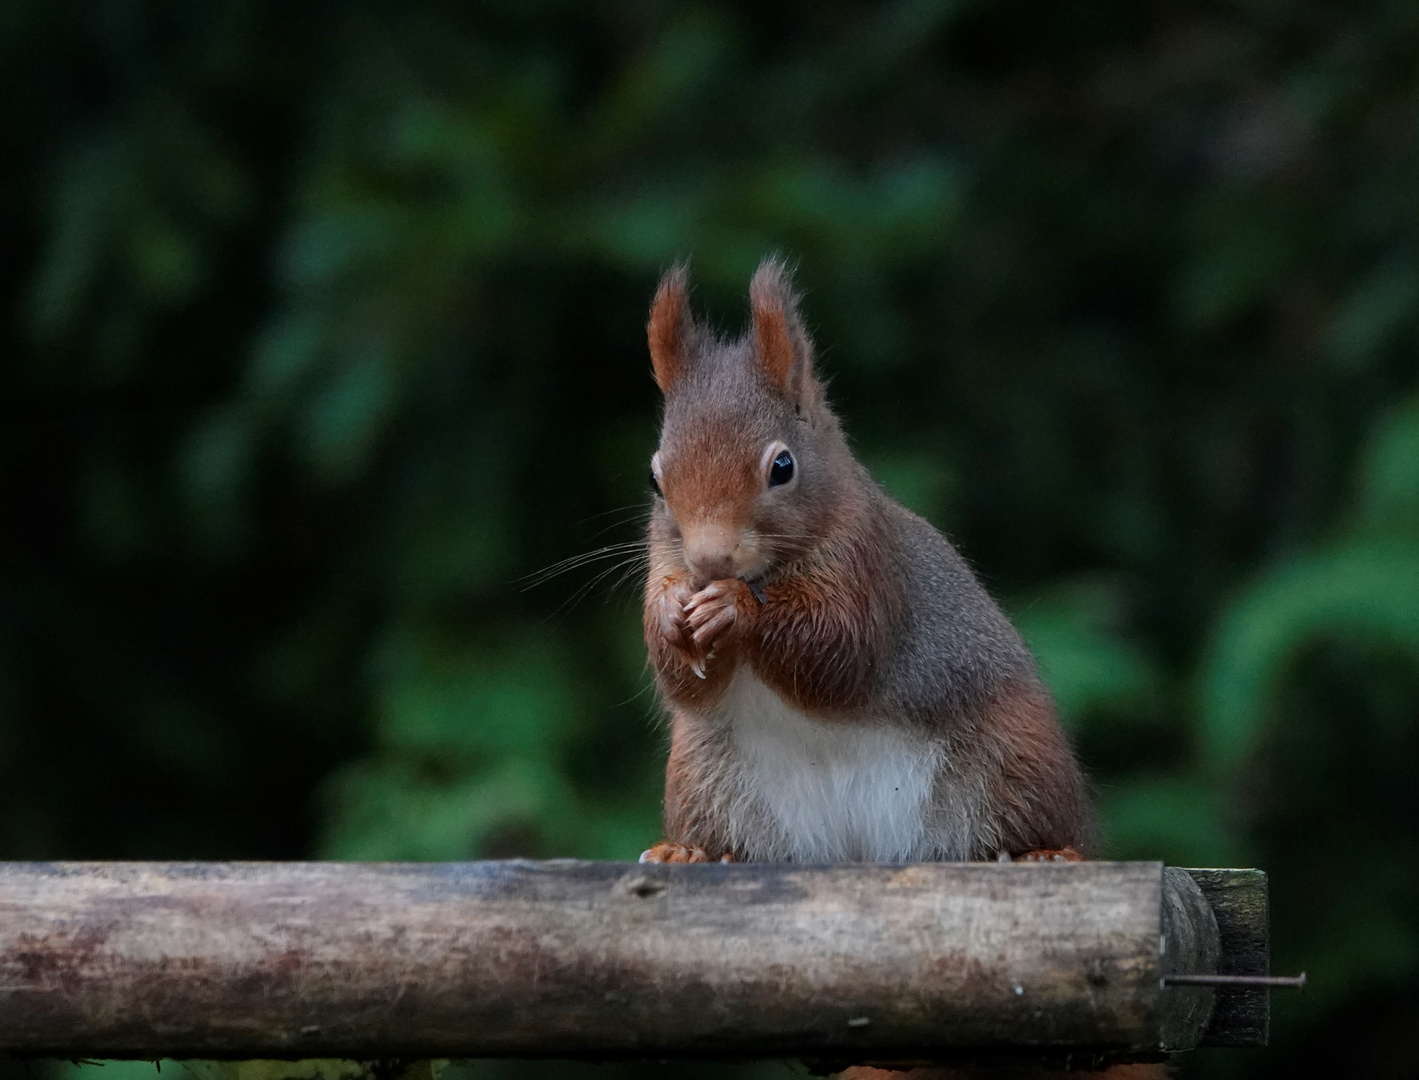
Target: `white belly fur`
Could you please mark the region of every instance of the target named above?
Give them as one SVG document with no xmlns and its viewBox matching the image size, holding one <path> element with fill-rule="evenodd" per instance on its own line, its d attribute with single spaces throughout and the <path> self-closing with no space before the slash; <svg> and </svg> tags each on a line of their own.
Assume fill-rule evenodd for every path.
<svg viewBox="0 0 1419 1080">
<path fill-rule="evenodd" d="M 927 817 L 939 755 L 926 741 L 884 724 L 818 721 L 788 705 L 746 667 L 741 667 L 715 708 L 716 719 L 730 727 L 735 795 L 725 808 L 729 833 L 734 845 L 756 859 L 826 862 L 850 861 L 891 862 L 925 858 L 941 844 L 928 836 Z"/>
</svg>

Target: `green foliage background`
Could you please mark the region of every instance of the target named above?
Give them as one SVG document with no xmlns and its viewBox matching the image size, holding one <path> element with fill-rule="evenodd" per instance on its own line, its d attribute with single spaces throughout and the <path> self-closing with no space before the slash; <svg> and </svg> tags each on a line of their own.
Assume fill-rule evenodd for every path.
<svg viewBox="0 0 1419 1080">
<path fill-rule="evenodd" d="M 793 255 L 835 399 L 866 462 L 901 498 L 954 536 L 1032 640 L 1097 787 L 1112 856 L 1265 867 L 1272 874 L 1276 970 L 1312 973 L 1306 996 L 1278 997 L 1272 1050 L 1193 1054 L 1187 1076 L 1413 1075 L 1419 948 L 1419 7 L 1406 3 L 897 0 L 882 4 L 342 3 L 11 0 L 0 12 L 0 343 L 0 857 L 455 859 L 516 854 L 630 858 L 656 836 L 661 748 L 638 636 L 635 596 L 613 558 L 528 588 L 528 575 L 578 553 L 636 538 L 657 407 L 642 340 L 645 307 L 660 269 L 691 255 L 700 303 L 726 328 L 741 324 L 752 266 L 773 248 Z M 478 1073 L 564 1075 L 562 1066 L 485 1065 Z"/>
</svg>

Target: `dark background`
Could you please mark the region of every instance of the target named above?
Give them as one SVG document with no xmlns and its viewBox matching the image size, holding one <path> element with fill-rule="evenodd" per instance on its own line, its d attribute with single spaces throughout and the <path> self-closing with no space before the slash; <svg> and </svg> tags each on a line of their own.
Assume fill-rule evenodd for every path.
<svg viewBox="0 0 1419 1080">
<path fill-rule="evenodd" d="M 1260 865 L 1272 874 L 1276 971 L 1310 971 L 1306 995 L 1276 994 L 1272 1049 L 1193 1054 L 1185 1076 L 1416 1075 L 1419 992 L 1419 414 L 1419 6 L 1394 1 L 1158 4 L 1093 0 L 777 4 L 323 3 L 9 0 L 0 19 L 0 858 L 458 858 L 511 855 L 631 858 L 657 836 L 661 747 L 639 634 L 633 569 L 612 558 L 532 585 L 527 576 L 570 556 L 637 537 L 657 405 L 642 335 L 647 302 L 662 267 L 690 255 L 699 305 L 726 329 L 743 324 L 748 275 L 768 250 L 794 257 L 831 392 L 864 459 L 895 493 L 954 537 L 1031 639 L 1095 783 L 1111 855 L 1193 865 Z M 479 1075 L 566 1075 L 565 1067 L 487 1065 Z M 151 1075 L 151 1066 L 110 1065 L 101 1080 Z"/>
</svg>

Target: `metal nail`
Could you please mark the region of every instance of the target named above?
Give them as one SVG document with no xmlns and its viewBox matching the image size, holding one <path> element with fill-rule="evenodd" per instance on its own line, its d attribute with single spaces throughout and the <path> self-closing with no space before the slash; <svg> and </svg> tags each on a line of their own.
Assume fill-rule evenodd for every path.
<svg viewBox="0 0 1419 1080">
<path fill-rule="evenodd" d="M 1162 985 L 1189 985 L 1227 987 L 1292 988 L 1301 989 L 1305 987 L 1307 979 L 1306 972 L 1295 976 L 1224 975 L 1190 974 L 1168 974 L 1161 977 Z"/>
</svg>

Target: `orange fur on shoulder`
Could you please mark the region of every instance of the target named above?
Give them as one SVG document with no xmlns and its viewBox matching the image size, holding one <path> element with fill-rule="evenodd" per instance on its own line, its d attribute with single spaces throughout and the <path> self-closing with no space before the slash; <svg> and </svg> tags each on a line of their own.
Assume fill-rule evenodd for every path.
<svg viewBox="0 0 1419 1080">
<path fill-rule="evenodd" d="M 868 522 L 848 518 L 845 507 L 830 525 L 838 539 L 826 541 L 818 557 L 795 571 L 767 585 L 764 590 L 770 602 L 747 649 L 757 674 L 800 710 L 825 719 L 841 719 L 870 700 L 880 659 L 890 639 L 890 628 L 901 600 L 882 587 L 871 557 L 875 547 Z"/>
</svg>

